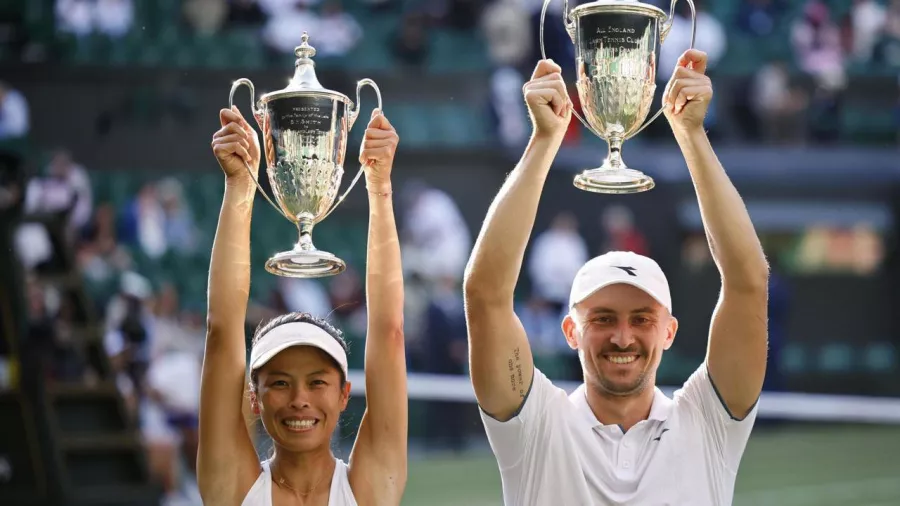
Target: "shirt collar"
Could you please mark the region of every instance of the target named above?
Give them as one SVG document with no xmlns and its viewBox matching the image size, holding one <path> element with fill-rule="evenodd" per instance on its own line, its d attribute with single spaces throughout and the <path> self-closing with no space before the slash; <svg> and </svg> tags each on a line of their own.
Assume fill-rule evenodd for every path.
<svg viewBox="0 0 900 506">
<path fill-rule="evenodd" d="M 575 405 L 577 411 L 591 427 L 604 427 L 604 424 L 598 421 L 587 401 L 585 384 L 581 384 L 569 397 L 571 402 Z M 673 400 L 666 396 L 658 387 L 654 387 L 654 395 L 649 415 L 647 419 L 652 420 L 663 421 L 667 420 L 673 404 Z"/>
</svg>

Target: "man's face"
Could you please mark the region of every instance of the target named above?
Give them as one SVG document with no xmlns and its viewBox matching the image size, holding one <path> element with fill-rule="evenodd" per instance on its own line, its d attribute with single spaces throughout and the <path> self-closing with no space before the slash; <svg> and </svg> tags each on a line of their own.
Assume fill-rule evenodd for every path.
<svg viewBox="0 0 900 506">
<path fill-rule="evenodd" d="M 663 352 L 671 346 L 677 329 L 677 320 L 669 314 L 668 310 L 643 290 L 627 284 L 615 284 L 602 289 L 576 305 L 564 319 L 562 326 L 570 347 L 578 350 L 586 383 L 604 395 L 625 396 L 634 395 L 655 384 L 656 374 Z"/>
</svg>

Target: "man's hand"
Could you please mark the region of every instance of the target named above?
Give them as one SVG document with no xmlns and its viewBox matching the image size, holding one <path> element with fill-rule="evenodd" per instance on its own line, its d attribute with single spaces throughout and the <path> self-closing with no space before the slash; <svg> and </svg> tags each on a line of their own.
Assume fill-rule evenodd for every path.
<svg viewBox="0 0 900 506">
<path fill-rule="evenodd" d="M 220 115 L 221 128 L 214 134 L 211 145 L 214 153 L 220 166 L 228 179 L 238 180 L 242 178 L 250 178 L 244 163 L 249 165 L 255 177 L 257 175 L 260 162 L 260 148 L 258 138 L 255 132 L 242 116 L 236 106 L 231 109 L 221 109 Z"/>
<path fill-rule="evenodd" d="M 395 154 L 399 141 L 399 136 L 394 128 L 380 110 L 375 109 L 365 132 L 365 136 L 361 145 L 359 160 L 364 167 L 367 186 L 376 191 L 383 189 L 388 191 L 391 184 L 390 177 Z"/>
<path fill-rule="evenodd" d="M 535 135 L 539 137 L 562 137 L 569 125 L 571 118 L 572 108 L 561 73 L 561 67 L 551 60 L 542 60 L 537 64 L 530 81 L 525 84 L 523 88 L 524 97 L 532 120 Z"/>
<path fill-rule="evenodd" d="M 665 90 L 663 107 L 664 113 L 673 129 L 679 132 L 684 132 L 702 129 L 704 119 L 713 95 L 711 80 L 705 74 L 707 66 L 707 54 L 694 48 L 685 52 L 679 59 L 672 77 Z"/>
</svg>

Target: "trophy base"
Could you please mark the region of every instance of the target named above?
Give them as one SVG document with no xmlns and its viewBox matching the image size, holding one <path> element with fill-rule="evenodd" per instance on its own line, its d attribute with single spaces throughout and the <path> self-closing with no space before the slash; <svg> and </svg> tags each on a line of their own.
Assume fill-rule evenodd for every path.
<svg viewBox="0 0 900 506">
<path fill-rule="evenodd" d="M 584 171 L 574 178 L 574 186 L 585 191 L 609 194 L 630 194 L 643 192 L 654 188 L 655 182 L 651 177 L 637 170 L 629 169 L 598 168 Z"/>
<path fill-rule="evenodd" d="M 267 271 L 278 276 L 294 278 L 317 278 L 341 274 L 346 268 L 346 263 L 331 253 L 317 250 L 301 251 L 292 250 L 279 253 L 270 258 L 264 266 Z"/>
</svg>

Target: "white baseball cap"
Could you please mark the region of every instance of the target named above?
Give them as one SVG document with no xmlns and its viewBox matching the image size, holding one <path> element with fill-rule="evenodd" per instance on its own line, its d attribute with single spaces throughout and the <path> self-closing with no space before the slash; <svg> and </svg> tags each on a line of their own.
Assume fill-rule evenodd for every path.
<svg viewBox="0 0 900 506">
<path fill-rule="evenodd" d="M 615 284 L 622 283 L 634 286 L 646 292 L 666 308 L 671 314 L 672 308 L 671 295 L 667 279 L 657 262 L 645 256 L 625 251 L 612 251 L 596 257 L 585 263 L 579 270 L 576 275 L 571 288 L 569 306 L 570 308 L 586 299 L 604 287 Z"/>
<path fill-rule="evenodd" d="M 344 379 L 348 377 L 348 367 L 347 354 L 339 342 L 330 334 L 319 326 L 306 322 L 292 322 L 277 326 L 262 336 L 252 348 L 250 360 L 250 370 L 254 371 L 261 367 L 281 351 L 294 346 L 311 346 L 321 349 L 334 359 L 339 365 L 344 375 Z"/>
</svg>

